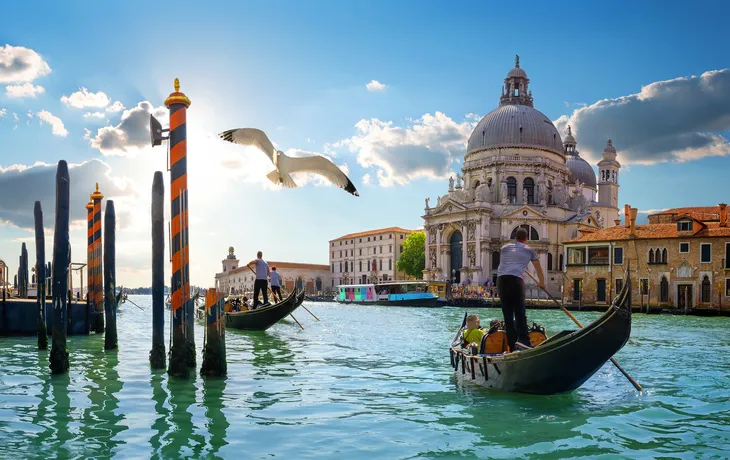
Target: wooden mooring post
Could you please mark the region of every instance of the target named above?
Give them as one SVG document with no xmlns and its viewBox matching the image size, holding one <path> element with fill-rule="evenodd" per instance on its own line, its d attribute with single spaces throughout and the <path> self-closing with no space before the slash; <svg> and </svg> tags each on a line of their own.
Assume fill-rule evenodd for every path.
<svg viewBox="0 0 730 460">
<path fill-rule="evenodd" d="M 104 306 L 106 327 L 105 332 L 105 350 L 118 349 L 118 344 L 117 327 L 116 322 L 117 302 L 115 278 L 115 209 L 113 200 L 107 200 L 104 218 L 104 247 L 103 260 L 104 272 Z"/>
<path fill-rule="evenodd" d="M 93 225 L 92 229 L 93 243 L 93 268 L 88 269 L 93 271 L 93 295 L 91 291 L 91 286 L 89 286 L 90 296 L 93 296 L 93 302 L 94 308 L 97 313 L 94 327 L 95 333 L 100 333 L 104 332 L 104 291 L 103 274 L 102 251 L 102 227 L 101 202 L 104 197 L 99 191 L 97 182 L 95 191 L 89 196 L 93 204 Z"/>
<path fill-rule="evenodd" d="M 36 251 L 36 277 L 38 314 L 37 323 L 38 350 L 46 350 L 48 346 L 47 328 L 45 315 L 46 295 L 46 273 L 45 250 L 45 239 L 43 225 L 43 213 L 40 201 L 35 201 L 34 208 L 35 241 Z"/>
<path fill-rule="evenodd" d="M 52 336 L 52 348 L 49 357 L 51 374 L 61 374 L 69 371 L 69 355 L 66 342 L 67 296 L 70 248 L 69 231 L 69 220 L 70 182 L 68 166 L 65 160 L 61 160 L 58 164 L 56 179 L 56 204 L 53 257 L 53 280 L 52 299 L 53 313 Z"/>
<path fill-rule="evenodd" d="M 152 189 L 151 219 L 152 237 L 152 337 L 152 348 L 149 355 L 151 368 L 156 369 L 164 369 L 166 365 L 164 334 L 164 248 L 164 183 L 162 171 L 156 171 L 154 175 Z"/>
<path fill-rule="evenodd" d="M 225 376 L 227 372 L 227 366 L 225 344 L 225 330 L 223 318 L 224 301 L 222 296 L 219 298 L 216 288 L 209 288 L 206 293 L 205 312 L 205 321 L 206 325 L 204 341 L 203 356 L 203 361 L 200 373 L 202 376 L 217 377 Z"/>
<path fill-rule="evenodd" d="M 172 332 L 172 345 L 168 373 L 177 376 L 188 376 L 188 367 L 195 366 L 195 347 L 193 331 L 193 319 L 190 314 L 192 309 L 190 294 L 189 265 L 188 206 L 186 128 L 186 111 L 192 102 L 179 89 L 179 80 L 175 79 L 175 90 L 165 101 L 165 106 L 169 109 L 170 123 L 169 143 L 171 218 L 172 245 L 171 249 L 172 267 L 171 294 Z"/>
</svg>

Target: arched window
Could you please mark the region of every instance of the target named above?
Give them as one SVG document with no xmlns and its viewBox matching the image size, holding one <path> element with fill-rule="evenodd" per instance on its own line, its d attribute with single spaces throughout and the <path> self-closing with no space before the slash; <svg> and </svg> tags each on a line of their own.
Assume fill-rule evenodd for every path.
<svg viewBox="0 0 730 460">
<path fill-rule="evenodd" d="M 648 261 L 651 265 L 651 263 L 655 263 L 655 256 L 654 249 L 650 249 L 649 252 Z"/>
<path fill-rule="evenodd" d="M 348 264 L 348 261 L 345 261 L 345 272 L 348 272 L 349 271 L 348 266 L 349 268 Z"/>
<path fill-rule="evenodd" d="M 475 180 L 473 185 L 473 189 L 475 189 L 480 185 L 480 181 L 479 180 Z"/>
<path fill-rule="evenodd" d="M 508 199 L 509 203 L 515 203 L 517 195 L 517 180 L 513 177 L 508 177 L 506 181 L 507 185 L 507 189 Z"/>
<path fill-rule="evenodd" d="M 701 302 L 710 302 L 711 300 L 711 284 L 708 276 L 706 274 L 703 278 L 701 289 Z"/>
<path fill-rule="evenodd" d="M 667 263 L 667 250 L 665 247 L 662 251 L 662 263 Z"/>
<path fill-rule="evenodd" d="M 515 228 L 514 228 L 511 234 L 510 239 L 515 239 L 518 228 L 524 228 L 528 233 L 528 240 L 532 241 L 536 241 L 540 239 L 537 230 L 533 227 L 527 224 L 523 224 Z"/>
<path fill-rule="evenodd" d="M 533 179 L 528 177 L 523 180 L 523 190 L 527 190 L 527 203 L 529 204 L 533 204 L 535 203 L 534 186 L 534 181 Z"/>
<path fill-rule="evenodd" d="M 660 282 L 660 302 L 668 302 L 669 300 L 669 286 L 666 277 L 662 276 L 662 278 Z"/>
<path fill-rule="evenodd" d="M 359 271 L 362 272 L 362 260 L 360 260 L 359 263 Z"/>
<path fill-rule="evenodd" d="M 549 204 L 553 204 L 553 197 L 552 193 L 553 187 L 552 181 L 548 181 L 548 194 L 547 203 Z"/>
<path fill-rule="evenodd" d="M 500 262 L 500 253 L 499 251 L 496 251 L 492 252 L 492 270 L 494 270 L 498 269 Z"/>
<path fill-rule="evenodd" d="M 552 271 L 553 269 L 553 257 L 552 253 L 548 253 L 547 264 L 547 269 L 548 271 Z"/>
<path fill-rule="evenodd" d="M 392 259 L 389 259 L 388 270 L 392 270 Z"/>
<path fill-rule="evenodd" d="M 563 264 L 564 258 L 563 260 L 564 255 L 561 253 L 559 256 L 559 264 L 558 269 L 559 271 L 563 271 Z"/>
</svg>

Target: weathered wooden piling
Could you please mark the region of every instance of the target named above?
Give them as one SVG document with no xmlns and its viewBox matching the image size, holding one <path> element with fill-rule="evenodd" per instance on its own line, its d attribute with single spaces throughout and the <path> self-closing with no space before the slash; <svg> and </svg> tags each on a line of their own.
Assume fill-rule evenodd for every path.
<svg viewBox="0 0 730 460">
<path fill-rule="evenodd" d="M 164 334 L 164 208 L 164 183 L 162 171 L 156 171 L 154 175 L 152 189 L 151 219 L 152 237 L 152 316 L 153 314 L 152 348 L 150 352 L 150 364 L 153 369 L 164 369 L 166 365 Z"/>
<path fill-rule="evenodd" d="M 69 232 L 69 220 L 70 182 L 68 166 L 65 160 L 61 160 L 58 164 L 56 179 L 56 204 L 53 257 L 53 274 L 52 299 L 53 313 L 52 336 L 52 348 L 49 357 L 51 373 L 60 374 L 68 372 L 69 366 L 69 355 L 66 345 L 67 296 L 70 247 Z"/>
<path fill-rule="evenodd" d="M 224 324 L 222 320 L 223 304 L 223 299 L 218 297 L 216 288 L 209 288 L 206 293 L 205 314 L 206 325 L 203 352 L 203 362 L 200 372 L 202 376 L 216 377 L 225 376 L 227 372 L 227 365 L 225 347 L 225 331 Z"/>
<path fill-rule="evenodd" d="M 22 298 L 28 298 L 29 271 L 28 262 L 28 254 L 27 250 L 26 243 L 23 242 L 21 246 L 20 267 L 20 280 L 21 278 L 20 287 L 21 291 L 20 296 Z"/>
<path fill-rule="evenodd" d="M 92 229 L 93 235 L 93 257 L 94 265 L 93 269 L 94 273 L 93 277 L 94 285 L 93 302 L 95 311 L 97 312 L 95 326 L 95 332 L 100 333 L 104 332 L 104 292 L 102 254 L 102 225 L 101 202 L 104 197 L 99 191 L 98 183 L 96 183 L 96 190 L 89 196 L 93 203 L 93 225 Z"/>
<path fill-rule="evenodd" d="M 186 130 L 186 111 L 191 102 L 183 93 L 179 92 L 179 80 L 175 78 L 175 90 L 164 102 L 170 113 L 169 156 L 171 180 L 171 223 L 172 245 L 171 249 L 172 263 L 171 297 L 172 301 L 172 344 L 168 371 L 171 375 L 188 376 L 187 366 L 195 366 L 195 346 L 194 341 L 190 301 L 189 265 L 188 206 Z"/>
<path fill-rule="evenodd" d="M 47 330 L 45 314 L 46 292 L 46 273 L 45 250 L 45 239 L 43 225 L 43 214 L 40 200 L 36 201 L 34 205 L 35 240 L 36 252 L 36 275 L 37 297 L 38 316 L 37 323 L 38 350 L 46 350 L 48 346 Z"/>
<path fill-rule="evenodd" d="M 118 349 L 118 343 L 116 322 L 117 298 L 115 291 L 115 215 L 114 201 L 107 200 L 104 218 L 104 251 L 103 255 L 104 259 L 103 263 L 104 269 L 104 297 L 106 326 L 105 335 L 105 350 Z"/>
</svg>

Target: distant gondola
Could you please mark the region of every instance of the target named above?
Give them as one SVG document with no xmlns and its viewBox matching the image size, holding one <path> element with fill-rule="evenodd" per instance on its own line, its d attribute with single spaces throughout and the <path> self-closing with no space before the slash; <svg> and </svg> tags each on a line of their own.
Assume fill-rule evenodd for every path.
<svg viewBox="0 0 730 460">
<path fill-rule="evenodd" d="M 225 324 L 226 328 L 246 330 L 266 330 L 291 313 L 303 303 L 305 295 L 304 291 L 297 293 L 296 289 L 289 294 L 289 296 L 278 303 L 264 307 L 260 307 L 254 310 L 225 313 Z"/>
<path fill-rule="evenodd" d="M 580 330 L 562 331 L 533 348 L 506 354 L 472 354 L 461 346 L 462 328 L 450 347 L 451 363 L 458 380 L 472 382 L 482 386 L 503 391 L 547 395 L 567 392 L 577 389 L 625 345 L 631 333 L 631 287 L 630 278 L 627 274 L 625 283 L 607 311 L 599 318 Z M 480 353 L 484 350 L 487 336 L 485 334 Z"/>
</svg>

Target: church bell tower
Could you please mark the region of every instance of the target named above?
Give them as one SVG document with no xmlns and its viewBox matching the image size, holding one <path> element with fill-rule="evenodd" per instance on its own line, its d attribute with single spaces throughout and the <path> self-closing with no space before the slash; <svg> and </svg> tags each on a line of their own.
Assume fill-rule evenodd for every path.
<svg viewBox="0 0 730 460">
<path fill-rule="evenodd" d="M 618 211 L 618 196 L 620 163 L 616 159 L 616 150 L 610 138 L 602 153 L 602 159 L 597 164 L 599 172 L 598 176 L 599 202 L 602 205 L 614 208 Z"/>
</svg>

